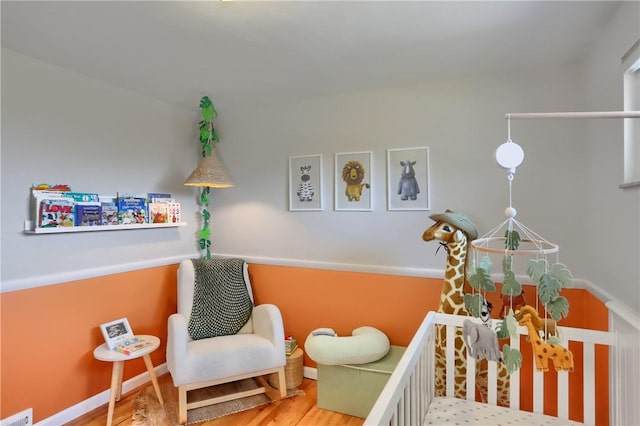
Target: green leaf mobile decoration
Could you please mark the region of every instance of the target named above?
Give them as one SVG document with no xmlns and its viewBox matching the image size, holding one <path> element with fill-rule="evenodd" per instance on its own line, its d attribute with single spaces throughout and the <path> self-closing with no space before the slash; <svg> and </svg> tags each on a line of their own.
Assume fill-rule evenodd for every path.
<svg viewBox="0 0 640 426">
<path fill-rule="evenodd" d="M 468 294 L 467 292 L 464 296 L 465 307 L 470 314 L 474 317 L 479 318 L 480 316 L 480 310 L 481 304 L 485 298 L 479 293 L 473 294 Z"/>
<path fill-rule="evenodd" d="M 567 299 L 559 294 L 562 289 L 572 286 L 572 276 L 570 271 L 564 264 L 558 263 L 549 268 L 546 259 L 531 259 L 527 269 L 527 273 L 534 281 L 538 283 L 538 294 L 541 301 L 550 315 L 555 321 L 559 321 L 563 317 L 567 317 L 569 310 L 569 304 Z"/>
<path fill-rule="evenodd" d="M 203 157 L 211 155 L 213 148 L 213 142 L 219 142 L 219 138 L 213 126 L 212 121 L 218 114 L 211 100 L 205 95 L 200 102 L 200 107 L 202 119 L 199 123 L 199 139 L 201 147 L 201 152 Z M 204 253 L 203 257 L 207 259 L 211 258 L 210 248 L 211 246 L 211 233 L 209 227 L 210 214 L 207 208 L 210 204 L 209 197 L 210 191 L 210 187 L 203 187 L 200 196 L 200 202 L 203 207 L 202 213 L 203 217 L 203 222 L 202 229 L 198 232 L 199 246 Z"/>
<path fill-rule="evenodd" d="M 549 302 L 547 306 L 546 305 L 547 310 L 551 316 L 554 321 L 559 321 L 563 317 L 567 318 L 569 311 L 569 302 L 564 296 L 560 296 L 555 299 Z"/>
<path fill-rule="evenodd" d="M 508 315 L 501 321 L 497 325 L 496 331 L 499 339 L 503 339 L 517 336 L 517 322 L 514 316 L 513 310 L 510 308 Z"/>
<path fill-rule="evenodd" d="M 498 322 L 496 326 L 496 330 L 497 338 L 500 339 L 505 339 L 510 337 L 510 335 L 509 331 L 506 317 L 499 322 Z"/>
<path fill-rule="evenodd" d="M 503 362 L 504 362 L 508 373 L 511 374 L 521 368 L 522 360 L 522 354 L 516 349 L 511 349 L 509 345 L 505 344 L 502 351 L 503 358 Z"/>
<path fill-rule="evenodd" d="M 564 288 L 569 288 L 573 286 L 573 278 L 571 273 L 567 266 L 561 263 L 555 263 L 552 267 L 550 273 L 562 286 Z"/>
<path fill-rule="evenodd" d="M 522 286 L 516 279 L 512 269 L 513 254 L 505 254 L 502 262 L 502 266 L 504 277 L 502 291 L 501 291 L 503 295 L 517 296 L 522 292 Z M 513 251 L 518 249 L 520 244 L 521 238 L 518 232 L 514 230 L 505 230 L 505 249 Z"/>
<path fill-rule="evenodd" d="M 492 262 L 491 263 L 491 258 L 487 255 L 485 255 L 481 260 L 480 264 L 480 268 L 481 268 L 488 272 L 489 271 L 491 270 Z"/>
<path fill-rule="evenodd" d="M 535 282 L 539 282 L 542 276 L 546 273 L 547 269 L 547 263 L 546 259 L 530 259 L 528 263 L 527 273 L 530 278 Z"/>
<path fill-rule="evenodd" d="M 559 337 L 557 336 L 551 336 L 547 339 L 547 343 L 553 345 L 562 345 L 562 343 Z"/>
<path fill-rule="evenodd" d="M 502 263 L 504 276 L 503 285 L 501 293 L 504 295 L 516 296 L 520 294 L 522 290 L 522 286 L 517 280 L 514 273 L 511 269 L 512 260 L 512 256 L 509 255 L 504 257 Z"/>
<path fill-rule="evenodd" d="M 469 277 L 469 284 L 476 290 L 481 291 L 495 291 L 495 285 L 491 279 L 489 273 L 481 267 L 476 269 L 475 273 Z"/>
<path fill-rule="evenodd" d="M 508 250 L 517 250 L 519 247 L 519 243 L 520 245 L 521 238 L 518 232 L 514 230 L 506 230 L 505 233 L 505 248 Z"/>
</svg>

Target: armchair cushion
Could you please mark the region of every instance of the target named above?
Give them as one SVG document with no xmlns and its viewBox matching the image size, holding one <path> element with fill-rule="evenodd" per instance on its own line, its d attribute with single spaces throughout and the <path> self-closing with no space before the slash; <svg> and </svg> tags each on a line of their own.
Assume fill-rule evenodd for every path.
<svg viewBox="0 0 640 426">
<path fill-rule="evenodd" d="M 244 261 L 240 259 L 192 259 L 195 274 L 193 304 L 188 324 L 189 335 L 193 340 L 197 340 L 220 336 L 234 335 L 245 325 L 251 316 L 253 305 L 244 280 Z"/>
</svg>

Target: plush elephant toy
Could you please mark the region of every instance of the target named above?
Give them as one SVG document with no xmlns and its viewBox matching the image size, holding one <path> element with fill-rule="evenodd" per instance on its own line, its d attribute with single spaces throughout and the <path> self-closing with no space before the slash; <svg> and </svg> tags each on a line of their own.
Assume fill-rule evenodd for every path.
<svg viewBox="0 0 640 426">
<path fill-rule="evenodd" d="M 491 361 L 499 362 L 502 360 L 499 349 L 497 335 L 493 330 L 481 324 L 466 319 L 463 323 L 463 338 L 464 340 L 470 355 L 477 359 L 481 359 L 485 358 Z"/>
</svg>

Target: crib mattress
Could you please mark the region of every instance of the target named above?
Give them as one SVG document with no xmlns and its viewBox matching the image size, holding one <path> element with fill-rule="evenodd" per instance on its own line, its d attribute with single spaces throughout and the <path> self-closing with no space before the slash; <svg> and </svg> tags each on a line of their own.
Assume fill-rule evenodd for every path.
<svg viewBox="0 0 640 426">
<path fill-rule="evenodd" d="M 425 425 L 489 425 L 493 426 L 508 425 L 579 425 L 580 423 L 567 420 L 562 420 L 552 416 L 510 409 L 478 402 L 470 401 L 449 397 L 435 397 L 431 403 L 425 421 Z"/>
</svg>

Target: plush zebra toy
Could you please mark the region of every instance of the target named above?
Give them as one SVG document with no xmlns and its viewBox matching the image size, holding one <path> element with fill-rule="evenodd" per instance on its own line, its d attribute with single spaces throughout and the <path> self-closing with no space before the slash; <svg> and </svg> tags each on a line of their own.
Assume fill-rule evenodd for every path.
<svg viewBox="0 0 640 426">
<path fill-rule="evenodd" d="M 492 328 L 491 320 L 491 316 L 492 304 L 487 300 L 483 298 L 483 299 L 480 310 L 480 318 L 482 322 L 482 324 L 489 328 Z"/>
</svg>

